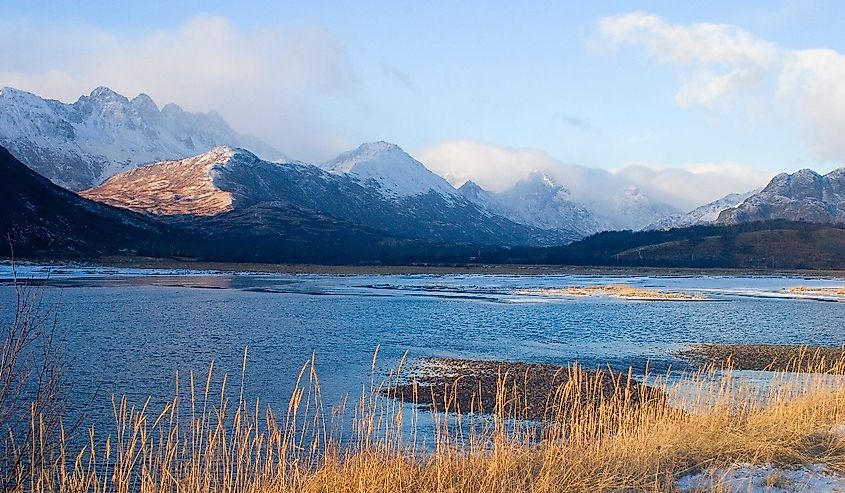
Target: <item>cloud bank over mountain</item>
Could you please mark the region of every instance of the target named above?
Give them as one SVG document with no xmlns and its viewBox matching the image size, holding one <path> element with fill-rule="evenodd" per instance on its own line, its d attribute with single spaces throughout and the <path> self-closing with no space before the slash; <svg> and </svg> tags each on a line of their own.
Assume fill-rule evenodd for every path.
<svg viewBox="0 0 845 493">
<path fill-rule="evenodd" d="M 431 169 L 440 174 L 457 187 L 470 179 L 484 188 L 496 192 L 505 191 L 518 182 L 538 173 L 546 173 L 570 191 L 572 198 L 580 202 L 590 202 L 637 188 L 653 199 L 683 210 L 688 210 L 733 192 L 753 190 L 766 184 L 774 173 L 730 162 L 689 164 L 680 169 L 644 164 L 632 164 L 613 170 L 590 168 L 559 161 L 540 150 L 499 146 L 473 141 L 463 140 L 445 142 L 416 151 L 415 156 Z"/>
</svg>

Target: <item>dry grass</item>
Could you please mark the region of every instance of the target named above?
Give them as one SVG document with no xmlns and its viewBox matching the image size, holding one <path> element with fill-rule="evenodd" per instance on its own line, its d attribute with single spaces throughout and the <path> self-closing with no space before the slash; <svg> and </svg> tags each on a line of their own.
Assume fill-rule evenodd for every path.
<svg viewBox="0 0 845 493">
<path fill-rule="evenodd" d="M 203 377 L 188 376 L 189 402 L 175 398 L 161 409 L 150 409 L 149 401 L 135 405 L 123 399 L 114 400 L 115 432 L 103 436 L 91 429 L 87 447 L 73 448 L 63 439 L 57 452 L 32 446 L 33 453 L 51 453 L 31 469 L 19 468 L 16 491 L 53 492 L 307 492 L 566 492 L 625 491 L 670 492 L 678 476 L 739 463 L 826 464 L 831 470 L 845 472 L 845 440 L 832 427 L 845 421 L 845 382 L 835 376 L 805 372 L 800 375 L 776 374 L 779 384 L 764 390 L 744 385 L 714 368 L 681 378 L 676 384 L 655 383 L 667 396 L 671 405 L 641 405 L 649 388 L 626 379 L 617 379 L 617 392 L 604 392 L 605 381 L 597 382 L 595 393 L 583 396 L 591 381 L 566 380 L 549 399 L 558 406 L 539 423 L 513 420 L 505 414 L 511 394 L 504 377 L 497 381 L 498 405 L 487 415 L 454 413 L 446 394 L 441 413 L 433 415 L 435 434 L 426 444 L 418 433 L 419 417 L 414 407 L 386 396 L 402 369 L 374 383 L 347 406 L 324 408 L 313 357 L 303 367 L 287 408 L 278 414 L 242 399 L 242 389 L 212 388 L 213 365 Z M 337 425 L 343 413 L 351 413 L 355 426 L 343 437 Z M 33 414 L 30 424 L 35 442 L 47 432 L 39 417 Z"/>
<path fill-rule="evenodd" d="M 698 301 L 707 300 L 705 296 L 698 294 L 664 291 L 619 284 L 619 285 L 584 286 L 574 286 L 555 288 L 521 289 L 515 290 L 514 294 L 549 296 L 570 296 L 575 297 L 598 296 L 644 301 Z"/>
<path fill-rule="evenodd" d="M 796 286 L 784 290 L 789 293 L 816 296 L 823 296 L 840 297 L 845 296 L 845 288 L 839 287 L 816 287 Z"/>
</svg>

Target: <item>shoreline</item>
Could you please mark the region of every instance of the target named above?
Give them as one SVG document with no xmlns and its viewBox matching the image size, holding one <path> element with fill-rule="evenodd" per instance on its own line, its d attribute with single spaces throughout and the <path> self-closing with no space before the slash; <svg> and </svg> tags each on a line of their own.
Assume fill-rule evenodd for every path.
<svg viewBox="0 0 845 493">
<path fill-rule="evenodd" d="M 152 269 L 291 274 L 342 275 L 516 275 L 532 276 L 555 275 L 632 276 L 677 277 L 720 276 L 749 277 L 796 277 L 810 279 L 845 278 L 845 270 L 814 270 L 780 269 L 776 270 L 729 268 L 682 268 L 660 267 L 596 266 L 577 266 L 534 264 L 427 264 L 393 265 L 362 264 L 356 265 L 284 264 L 212 262 L 142 257 L 105 257 L 97 259 L 76 260 L 20 259 L 15 262 L 21 265 L 50 265 L 63 266 Z M 10 259 L 1 259 L 0 263 L 9 265 Z"/>
</svg>

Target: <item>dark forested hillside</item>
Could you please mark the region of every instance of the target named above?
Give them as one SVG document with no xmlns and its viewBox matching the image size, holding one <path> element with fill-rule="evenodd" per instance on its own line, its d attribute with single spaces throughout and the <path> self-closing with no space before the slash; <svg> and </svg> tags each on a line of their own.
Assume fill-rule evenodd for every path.
<svg viewBox="0 0 845 493">
<path fill-rule="evenodd" d="M 845 268 L 845 225 L 818 224 L 777 220 L 773 221 L 747 223 L 730 226 L 698 226 L 662 231 L 625 231 L 600 233 L 566 246 L 543 249 L 517 249 L 491 254 L 490 261 L 574 265 L 724 268 L 793 268 L 832 269 Z"/>
<path fill-rule="evenodd" d="M 176 253 L 176 245 L 185 239 L 166 225 L 138 213 L 112 207 L 85 199 L 52 183 L 20 162 L 5 149 L 0 147 L 0 236 L 0 256 L 9 257 L 13 253 L 20 257 L 94 257 L 106 254 L 165 256 Z"/>
</svg>

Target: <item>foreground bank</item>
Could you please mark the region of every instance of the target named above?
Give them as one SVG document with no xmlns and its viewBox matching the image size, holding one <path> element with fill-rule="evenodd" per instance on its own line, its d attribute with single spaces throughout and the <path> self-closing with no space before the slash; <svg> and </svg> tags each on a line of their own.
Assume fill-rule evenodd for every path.
<svg viewBox="0 0 845 493">
<path fill-rule="evenodd" d="M 551 368 L 501 363 L 444 362 L 447 370 L 497 371 L 498 378 L 476 380 L 491 387 L 478 389 L 493 405 L 481 411 L 459 410 L 448 389 L 458 393 L 458 380 L 435 382 L 444 385 L 433 420 L 438 433 L 430 442 L 415 433 L 422 411 L 408 395 L 401 401 L 391 389 L 414 384 L 416 375 L 397 368 L 342 407 L 324 409 L 314 359 L 304 365 L 287 408 L 274 411 L 236 397 L 228 401 L 226 389 L 212 385 L 213 368 L 205 375 L 189 375 L 190 397 L 186 403 L 176 396 L 161 407 L 120 398 L 115 401 L 114 432 L 90 429 L 88 445 L 73 449 L 59 430 L 46 428 L 38 415 L 32 416 L 31 432 L 17 450 L 27 452 L 14 469 L 11 491 L 66 492 L 140 491 L 257 492 L 329 491 L 333 492 L 480 491 L 498 492 L 647 491 L 754 491 L 758 488 L 781 486 L 783 491 L 801 491 L 812 485 L 845 486 L 845 382 L 808 366 L 797 373 L 772 373 L 771 380 L 779 385 L 758 388 L 738 385 L 730 370 L 711 368 L 673 380 L 655 379 L 647 386 L 621 374 L 589 373 L 572 366 L 553 373 L 568 375 L 546 391 L 545 412 L 530 419 L 512 419 L 537 401 L 524 401 L 527 381 L 550 383 L 549 378 L 531 379 L 536 371 L 548 378 Z M 336 425 L 343 413 L 353 414 L 353 427 L 345 431 Z M 824 371 L 842 374 L 842 361 Z"/>
</svg>

